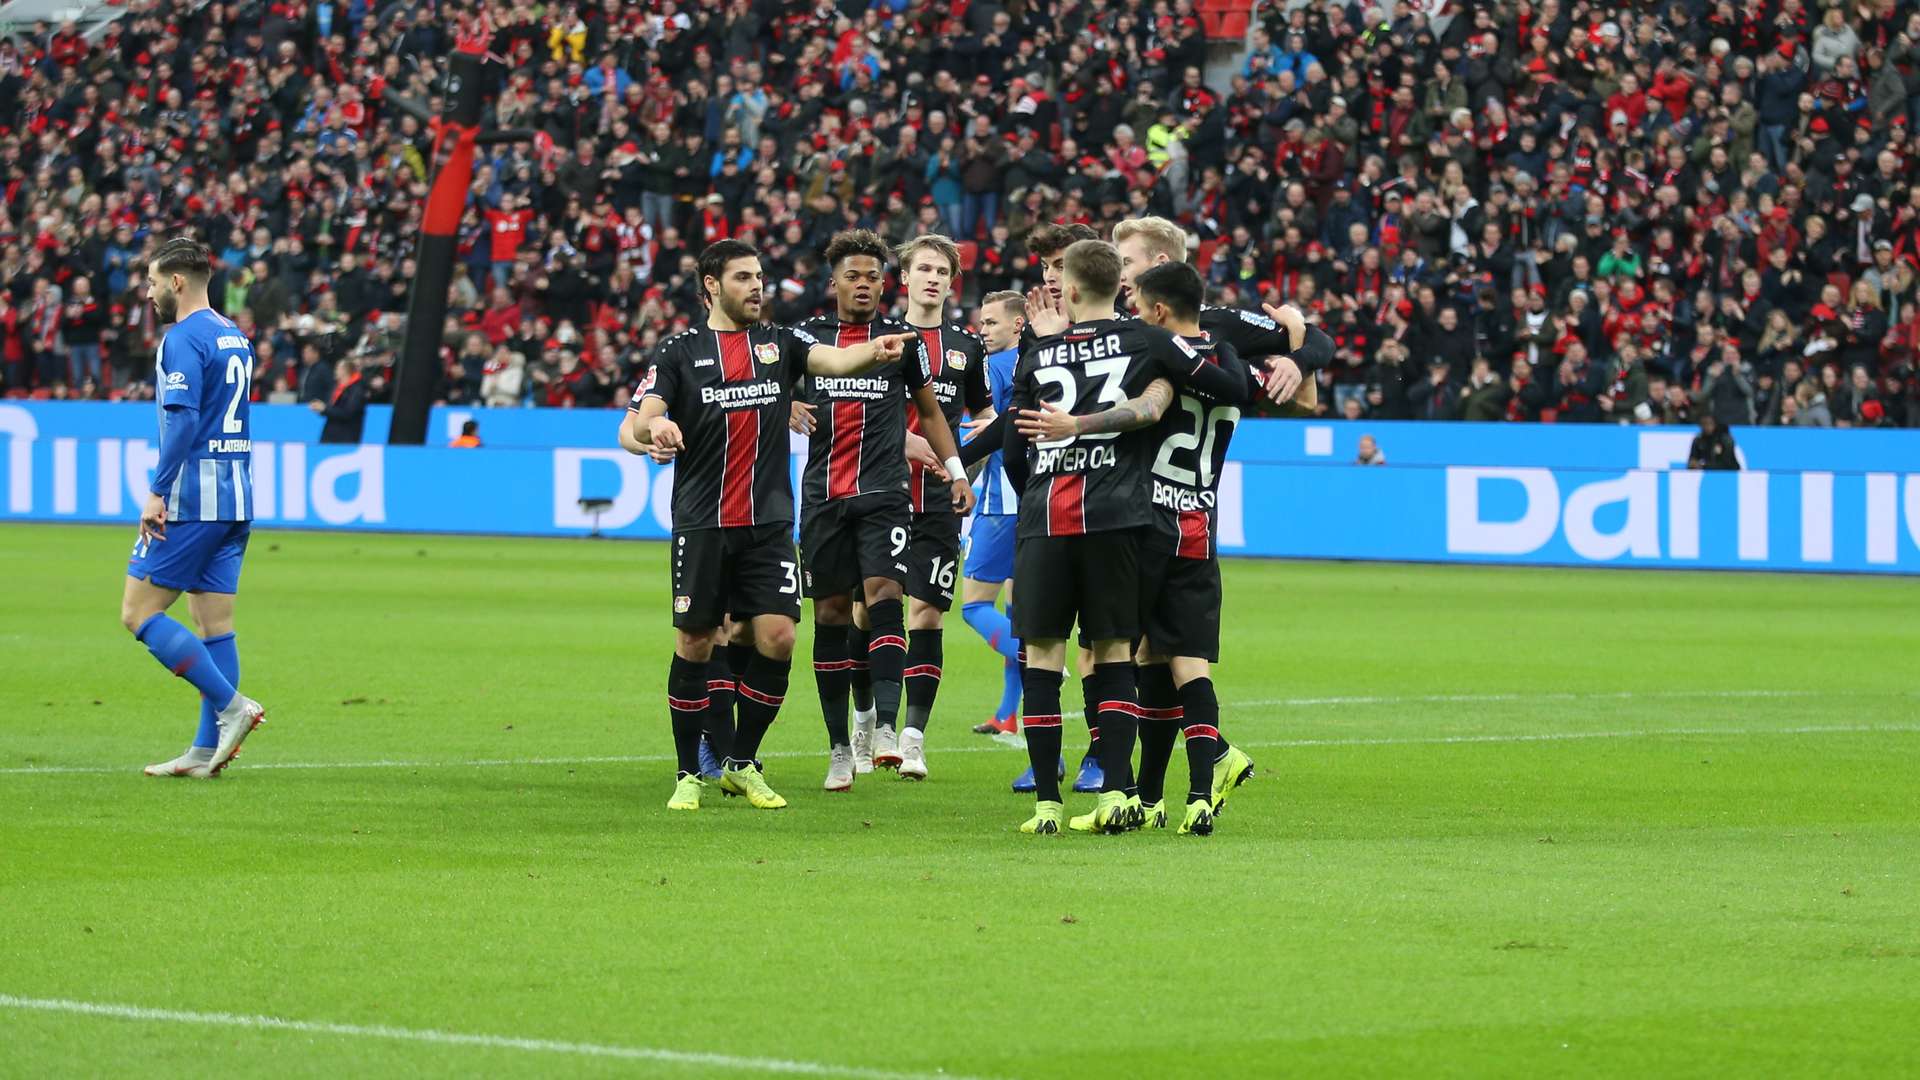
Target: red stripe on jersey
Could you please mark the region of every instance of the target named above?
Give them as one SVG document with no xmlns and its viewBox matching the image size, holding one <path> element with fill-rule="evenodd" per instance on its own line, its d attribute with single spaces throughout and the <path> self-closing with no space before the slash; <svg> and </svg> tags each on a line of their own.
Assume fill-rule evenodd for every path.
<svg viewBox="0 0 1920 1080">
<path fill-rule="evenodd" d="M 720 347 L 724 382 L 747 381 L 754 377 L 754 366 L 752 361 L 748 331 L 715 331 Z"/>
<path fill-rule="evenodd" d="M 930 379 L 937 377 L 942 373 L 944 366 L 943 340 L 941 328 L 922 329 L 921 335 L 928 357 L 928 375 Z"/>
<path fill-rule="evenodd" d="M 1085 487 L 1085 476 L 1077 474 L 1052 477 L 1049 482 L 1047 536 L 1082 535 L 1085 531 L 1084 501 Z"/>
<path fill-rule="evenodd" d="M 671 709 L 687 712 L 697 712 L 707 710 L 711 704 L 710 698 L 692 699 L 678 699 L 669 695 L 668 699 Z"/>
<path fill-rule="evenodd" d="M 832 413 L 833 427 L 829 455 L 828 499 L 859 495 L 860 467 L 864 449 L 865 419 L 865 402 L 839 402 L 833 404 Z M 843 348 L 864 343 L 872 339 L 872 324 L 841 322 L 836 330 L 835 345 Z"/>
<path fill-rule="evenodd" d="M 1209 515 L 1204 511 L 1183 511 L 1178 514 L 1179 534 L 1177 553 L 1178 557 L 1193 559 L 1206 559 L 1212 555 L 1209 539 Z"/>
<path fill-rule="evenodd" d="M 942 668 L 932 665 L 914 665 L 906 668 L 903 673 L 904 678 L 926 677 L 938 680 L 942 678 Z"/>
<path fill-rule="evenodd" d="M 1142 709 L 1137 703 L 1120 700 L 1107 700 L 1099 703 L 1098 711 L 1102 713 L 1109 712 L 1115 712 L 1139 718 L 1145 718 L 1147 710 Z"/>
<path fill-rule="evenodd" d="M 1143 719 L 1181 721 L 1184 717 L 1184 707 L 1177 706 L 1172 708 L 1156 709 L 1145 709 Z"/>
<path fill-rule="evenodd" d="M 1059 714 L 1052 715 L 1030 715 L 1023 717 L 1021 721 L 1022 725 L 1028 728 L 1058 728 L 1062 726 L 1062 718 Z"/>
<path fill-rule="evenodd" d="M 832 437 L 829 452 L 828 497 L 832 499 L 852 496 L 859 493 L 859 480 L 865 418 L 865 402 L 834 402 L 831 407 Z"/>
<path fill-rule="evenodd" d="M 757 409 L 741 409 L 726 413 L 724 419 L 725 443 L 719 521 L 720 527 L 744 527 L 754 525 L 753 485 L 760 433 L 760 417 Z M 724 382 L 750 381 L 755 374 L 747 331 L 718 332 Z"/>
<path fill-rule="evenodd" d="M 870 639 L 869 653 L 876 652 L 883 648 L 897 648 L 905 651 L 907 644 L 903 637 L 892 635 L 886 635 Z"/>
<path fill-rule="evenodd" d="M 813 668 L 817 672 L 826 672 L 848 670 L 852 670 L 855 666 L 852 660 L 838 661 L 814 662 Z"/>
<path fill-rule="evenodd" d="M 1218 728 L 1212 725 L 1198 724 L 1189 726 L 1184 729 L 1185 738 L 1209 738 L 1218 739 L 1220 735 Z"/>
<path fill-rule="evenodd" d="M 755 464 L 760 434 L 760 417 L 758 411 L 742 409 L 726 415 L 727 440 L 719 523 L 723 527 L 744 527 L 754 525 L 753 487 Z"/>
</svg>

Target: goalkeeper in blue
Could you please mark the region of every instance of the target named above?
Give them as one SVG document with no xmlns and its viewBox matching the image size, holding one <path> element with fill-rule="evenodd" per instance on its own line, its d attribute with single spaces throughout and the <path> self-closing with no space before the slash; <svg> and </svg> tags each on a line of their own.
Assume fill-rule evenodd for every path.
<svg viewBox="0 0 1920 1080">
<path fill-rule="evenodd" d="M 159 408 L 159 458 L 139 523 L 139 537 L 128 565 L 121 621 L 165 669 L 191 684 L 201 695 L 199 725 L 190 747 L 176 759 L 145 768 L 149 776 L 206 778 L 216 776 L 231 762 L 265 710 L 237 690 L 240 672 L 234 629 L 234 604 L 253 511 L 249 403 L 254 357 L 249 339 L 234 323 L 210 309 L 207 292 L 212 265 L 207 248 L 188 238 L 175 238 L 159 247 L 148 263 L 148 294 L 160 325 L 169 325 L 156 356 L 156 397 Z M 198 635 L 166 613 L 183 592 Z"/>
</svg>

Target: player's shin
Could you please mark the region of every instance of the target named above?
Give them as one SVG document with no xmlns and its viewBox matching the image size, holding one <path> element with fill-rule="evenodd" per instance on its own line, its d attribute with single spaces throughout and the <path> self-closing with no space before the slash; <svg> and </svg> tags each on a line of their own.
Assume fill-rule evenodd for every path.
<svg viewBox="0 0 1920 1080">
<path fill-rule="evenodd" d="M 875 711 L 879 729 L 896 729 L 901 701 L 906 649 L 904 606 L 900 599 L 892 599 L 869 604 L 870 630 L 868 661 L 871 672 Z"/>
<path fill-rule="evenodd" d="M 1140 711 L 1132 664 L 1125 662 L 1096 664 L 1090 680 L 1090 697 L 1097 703 L 1100 738 L 1100 761 L 1104 774 L 1102 790 L 1137 794 L 1133 779 L 1132 759 Z"/>
<path fill-rule="evenodd" d="M 716 649 L 716 657 L 724 656 L 730 681 L 730 688 L 736 688 L 738 680 L 748 669 L 758 649 L 750 639 L 743 642 L 731 642 L 725 646 L 724 650 Z M 738 703 L 736 694 L 729 702 L 737 727 Z"/>
<path fill-rule="evenodd" d="M 854 663 L 847 654 L 848 640 L 847 628 L 816 623 L 813 641 L 813 661 L 816 685 L 829 742 L 829 749 L 850 745 L 848 717 L 849 693 Z"/>
<path fill-rule="evenodd" d="M 846 628 L 847 655 L 853 663 L 850 672 L 850 688 L 853 707 L 856 712 L 869 713 L 874 709 L 869 661 L 870 630 L 851 623 Z"/>
<path fill-rule="evenodd" d="M 205 644 L 185 626 L 162 612 L 148 617 L 136 630 L 135 637 L 147 647 L 154 658 L 174 674 L 195 686 L 218 711 L 225 710 L 235 697 L 236 689 L 218 667 Z"/>
<path fill-rule="evenodd" d="M 227 679 L 237 693 L 240 681 L 240 667 L 235 635 L 231 632 L 203 640 L 203 644 L 216 667 Z M 218 711 L 214 708 L 210 700 L 203 696 L 201 700 L 199 725 L 192 745 L 194 749 L 210 751 L 217 745 L 219 733 L 217 722 Z"/>
<path fill-rule="evenodd" d="M 1211 678 L 1198 678 L 1190 681 L 1180 688 L 1179 693 L 1184 714 L 1184 729 L 1190 778 L 1189 800 L 1211 800 L 1215 762 L 1219 755 L 1222 743 L 1218 727 L 1219 708 Z"/>
<path fill-rule="evenodd" d="M 1025 669 L 1023 687 L 1027 710 L 1024 722 L 1030 762 L 1033 767 L 1036 800 L 1042 802 L 1061 802 L 1058 765 L 1061 747 L 1061 712 L 1060 707 L 1061 673 L 1029 667 Z"/>
<path fill-rule="evenodd" d="M 776 719 L 789 686 L 792 658 L 778 659 L 768 657 L 756 651 L 743 674 L 736 681 L 737 706 L 740 712 L 740 725 L 735 740 L 733 759 L 736 764 L 744 764 L 757 758 L 763 738 Z"/>
<path fill-rule="evenodd" d="M 707 663 L 687 659 L 676 654 L 671 661 L 667 684 L 667 695 L 670 712 L 678 773 L 682 776 L 699 775 L 699 744 L 712 703 L 707 687 Z"/>
<path fill-rule="evenodd" d="M 716 647 L 707 667 L 707 682 L 710 704 L 706 714 L 705 727 L 706 741 L 715 759 L 723 762 L 731 756 L 736 738 L 736 728 L 734 716 L 735 680 L 727 665 L 727 658 L 722 649 Z"/>
<path fill-rule="evenodd" d="M 1142 802 L 1150 806 L 1163 800 L 1166 774 L 1180 729 L 1182 712 L 1169 664 L 1158 663 L 1138 667 L 1136 674 L 1141 712 L 1139 723 L 1140 759 L 1138 782 Z"/>
<path fill-rule="evenodd" d="M 1013 632 L 1009 615 L 1002 612 L 990 601 L 965 602 L 962 607 L 962 617 L 995 651 L 1008 660 L 1015 660 L 1020 648 L 1020 642 Z"/>
<path fill-rule="evenodd" d="M 915 629 L 910 632 L 905 671 L 906 725 L 909 729 L 921 731 L 925 730 L 940 687 L 943 663 L 943 631 L 939 629 Z"/>
</svg>

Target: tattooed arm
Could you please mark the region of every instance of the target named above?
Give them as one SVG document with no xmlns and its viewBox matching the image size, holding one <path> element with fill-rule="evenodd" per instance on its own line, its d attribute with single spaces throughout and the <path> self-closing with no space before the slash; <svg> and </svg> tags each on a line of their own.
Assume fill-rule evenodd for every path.
<svg viewBox="0 0 1920 1080">
<path fill-rule="evenodd" d="M 1036 441 L 1059 441 L 1081 435 L 1128 431 L 1150 426 L 1162 417 L 1173 396 L 1173 387 L 1167 379 L 1161 378 L 1151 382 L 1142 394 L 1104 411 L 1084 416 L 1076 416 L 1060 409 L 1053 402 L 1041 402 L 1039 409 L 1019 410 L 1015 423 L 1021 434 Z"/>
</svg>

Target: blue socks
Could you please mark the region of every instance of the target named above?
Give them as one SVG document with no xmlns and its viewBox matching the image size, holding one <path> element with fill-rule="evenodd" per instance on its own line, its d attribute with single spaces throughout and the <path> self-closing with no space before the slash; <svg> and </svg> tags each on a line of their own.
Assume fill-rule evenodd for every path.
<svg viewBox="0 0 1920 1080">
<path fill-rule="evenodd" d="M 135 635 L 161 664 L 176 675 L 190 682 L 204 695 L 218 712 L 231 704 L 236 692 L 232 684 L 215 663 L 206 644 L 184 626 L 163 612 L 152 616 L 140 625 Z"/>
<path fill-rule="evenodd" d="M 1010 662 L 1017 660 L 1021 645 L 1020 641 L 1014 634 L 1010 618 L 995 607 L 993 603 L 984 601 L 963 603 L 963 618 L 992 648 Z"/>
<path fill-rule="evenodd" d="M 1002 698 L 994 716 L 998 720 L 1004 720 L 1018 714 L 1023 688 L 1023 679 L 1020 666 L 1016 660 L 1007 660 L 1004 665 Z"/>
<path fill-rule="evenodd" d="M 1022 694 L 1022 675 L 1018 661 L 1022 644 L 1014 634 L 1009 615 L 1002 612 L 991 602 L 976 601 L 963 604 L 963 618 L 995 651 L 1005 658 L 1003 692 L 1000 704 L 995 713 L 995 718 L 1003 720 L 1017 714 Z"/>
<path fill-rule="evenodd" d="M 203 643 L 215 666 L 237 691 L 241 679 L 235 634 L 229 633 L 206 639 Z M 217 712 L 209 700 L 203 696 L 201 704 L 199 726 L 192 745 L 196 748 L 214 749 L 218 743 Z"/>
</svg>

